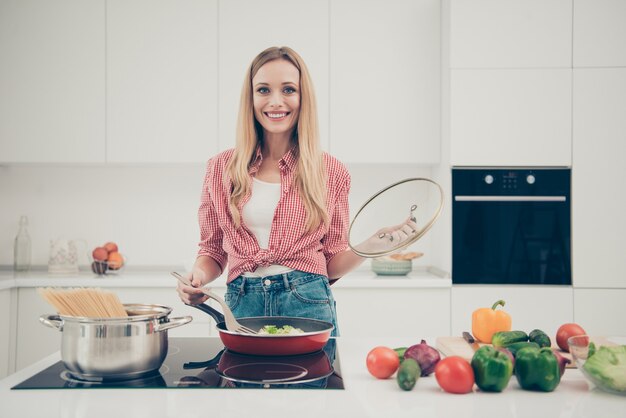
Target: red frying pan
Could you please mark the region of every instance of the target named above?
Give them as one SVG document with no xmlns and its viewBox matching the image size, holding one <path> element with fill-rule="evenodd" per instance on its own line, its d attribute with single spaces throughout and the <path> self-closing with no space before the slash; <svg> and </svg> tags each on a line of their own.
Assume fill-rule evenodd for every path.
<svg viewBox="0 0 626 418">
<path fill-rule="evenodd" d="M 258 330 L 267 325 L 275 325 L 280 328 L 286 325 L 302 329 L 305 333 L 290 335 L 244 334 L 227 330 L 223 314 L 205 303 L 194 305 L 190 305 L 210 315 L 217 323 L 216 327 L 223 343 L 228 349 L 238 353 L 254 355 L 271 356 L 299 355 L 319 351 L 326 345 L 334 328 L 332 323 L 313 319 L 294 317 L 272 316 L 236 318 L 240 324 L 254 330 Z"/>
</svg>

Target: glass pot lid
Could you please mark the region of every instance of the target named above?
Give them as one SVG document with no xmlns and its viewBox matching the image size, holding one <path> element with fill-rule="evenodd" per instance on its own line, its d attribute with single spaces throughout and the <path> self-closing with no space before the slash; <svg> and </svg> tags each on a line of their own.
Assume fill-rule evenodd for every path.
<svg viewBox="0 0 626 418">
<path fill-rule="evenodd" d="M 444 196 L 441 186 L 433 180 L 426 178 L 408 178 L 390 185 L 375 194 L 363 204 L 354 217 L 349 228 L 349 246 L 357 255 L 370 258 L 384 256 L 401 250 L 414 243 L 426 234 L 440 215 L 443 208 Z"/>
</svg>

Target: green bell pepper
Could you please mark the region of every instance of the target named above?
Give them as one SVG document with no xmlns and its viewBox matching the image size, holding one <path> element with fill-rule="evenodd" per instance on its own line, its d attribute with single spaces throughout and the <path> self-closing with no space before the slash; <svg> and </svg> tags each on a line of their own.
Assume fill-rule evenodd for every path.
<svg viewBox="0 0 626 418">
<path fill-rule="evenodd" d="M 531 347 L 525 347 L 517 351 L 515 369 L 515 374 L 519 384 L 523 389 L 550 392 L 554 390 L 560 383 L 560 376 L 559 363 L 557 358 L 550 347 L 539 348 Z"/>
<path fill-rule="evenodd" d="M 513 364 L 509 357 L 505 353 L 501 352 L 490 346 L 483 346 L 475 352 L 471 362 L 475 377 L 476 384 L 481 390 L 491 392 L 501 392 L 508 384 L 513 372 Z"/>
</svg>

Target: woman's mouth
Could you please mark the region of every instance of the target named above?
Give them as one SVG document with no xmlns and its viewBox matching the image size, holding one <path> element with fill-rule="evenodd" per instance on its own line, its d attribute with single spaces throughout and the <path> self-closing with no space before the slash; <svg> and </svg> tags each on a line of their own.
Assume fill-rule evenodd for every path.
<svg viewBox="0 0 626 418">
<path fill-rule="evenodd" d="M 270 120 L 275 121 L 281 121 L 285 119 L 290 113 L 291 112 L 264 112 L 264 113 Z"/>
</svg>

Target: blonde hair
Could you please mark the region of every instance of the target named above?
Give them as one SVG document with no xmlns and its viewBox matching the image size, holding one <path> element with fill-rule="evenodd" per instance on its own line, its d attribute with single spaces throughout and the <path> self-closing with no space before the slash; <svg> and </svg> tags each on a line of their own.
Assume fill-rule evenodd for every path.
<svg viewBox="0 0 626 418">
<path fill-rule="evenodd" d="M 279 59 L 287 60 L 300 71 L 300 111 L 293 138 L 296 145 L 296 155 L 297 160 L 293 181 L 299 192 L 307 213 L 306 224 L 307 231 L 314 231 L 321 223 L 328 224 L 328 215 L 326 209 L 326 178 L 323 157 L 319 139 L 316 102 L 312 82 L 307 68 L 301 57 L 289 47 L 271 47 L 258 54 L 248 68 L 241 93 L 236 135 L 236 146 L 226 172 L 230 177 L 232 184 L 229 206 L 236 228 L 241 226 L 241 215 L 238 208 L 239 203 L 251 188 L 249 168 L 254 158 L 257 146 L 263 137 L 263 129 L 254 116 L 252 80 L 260 68 L 268 62 Z"/>
</svg>

